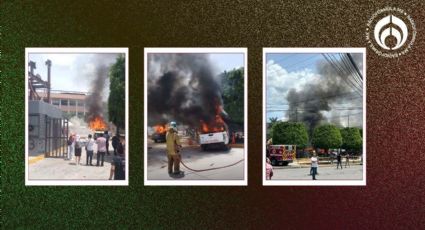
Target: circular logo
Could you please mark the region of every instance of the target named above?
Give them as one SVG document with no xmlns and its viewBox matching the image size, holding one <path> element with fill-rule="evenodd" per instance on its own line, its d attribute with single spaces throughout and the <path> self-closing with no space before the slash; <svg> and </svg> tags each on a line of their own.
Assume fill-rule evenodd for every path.
<svg viewBox="0 0 425 230">
<path fill-rule="evenodd" d="M 366 34 L 366 38 L 371 49 L 376 53 L 381 56 L 389 58 L 395 58 L 405 54 L 411 49 L 416 37 L 416 26 L 412 18 L 406 12 L 399 8 L 391 7 L 386 7 L 375 12 L 369 20 L 367 25 Z"/>
</svg>

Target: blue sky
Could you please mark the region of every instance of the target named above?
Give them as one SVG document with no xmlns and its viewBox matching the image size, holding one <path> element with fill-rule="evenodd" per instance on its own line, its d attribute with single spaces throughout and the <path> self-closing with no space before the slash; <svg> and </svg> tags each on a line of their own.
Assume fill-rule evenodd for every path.
<svg viewBox="0 0 425 230">
<path fill-rule="evenodd" d="M 244 55 L 241 53 L 212 53 L 214 54 L 209 54 L 209 57 L 211 61 L 217 68 L 218 74 L 224 71 L 229 71 L 235 68 L 243 67 L 244 65 Z"/>
</svg>

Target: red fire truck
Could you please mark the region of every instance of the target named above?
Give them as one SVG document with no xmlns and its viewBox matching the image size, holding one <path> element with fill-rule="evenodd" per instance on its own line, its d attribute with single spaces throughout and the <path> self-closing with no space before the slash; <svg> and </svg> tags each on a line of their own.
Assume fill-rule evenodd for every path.
<svg viewBox="0 0 425 230">
<path fill-rule="evenodd" d="M 268 151 L 268 155 L 273 166 L 280 165 L 287 166 L 288 164 L 293 162 L 293 161 L 296 157 L 296 145 L 269 145 L 267 151 Z"/>
</svg>

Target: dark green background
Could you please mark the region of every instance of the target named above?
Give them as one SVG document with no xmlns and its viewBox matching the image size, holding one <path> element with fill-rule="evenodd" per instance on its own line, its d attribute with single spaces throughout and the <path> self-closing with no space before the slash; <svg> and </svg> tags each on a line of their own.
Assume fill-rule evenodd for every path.
<svg viewBox="0 0 425 230">
<path fill-rule="evenodd" d="M 321 229 L 325 227 L 344 229 L 363 228 L 417 228 L 425 225 L 423 168 L 425 131 L 425 108 L 424 53 L 424 2 L 418 1 L 201 1 L 1 1 L 1 135 L 2 227 L 6 229 L 23 228 L 119 228 L 197 228 L 310 228 Z M 365 32 L 367 21 L 375 11 L 386 6 L 397 6 L 409 13 L 415 20 L 418 32 L 413 50 L 398 59 L 386 59 L 378 56 L 368 48 L 367 65 L 367 134 L 368 162 L 366 187 L 263 187 L 261 182 L 262 142 L 262 84 L 262 47 L 366 47 Z M 130 68 L 130 187 L 24 187 L 24 101 L 25 47 L 128 47 Z M 143 187 L 143 47 L 248 47 L 249 140 L 248 155 L 249 187 Z"/>
</svg>

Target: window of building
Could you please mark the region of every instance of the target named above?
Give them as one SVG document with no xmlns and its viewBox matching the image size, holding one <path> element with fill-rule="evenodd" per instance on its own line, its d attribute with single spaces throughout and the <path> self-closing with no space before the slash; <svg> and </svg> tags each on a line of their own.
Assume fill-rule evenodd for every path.
<svg viewBox="0 0 425 230">
<path fill-rule="evenodd" d="M 77 106 L 82 107 L 84 107 L 84 101 L 80 100 L 77 100 Z"/>
<path fill-rule="evenodd" d="M 61 105 L 67 106 L 68 104 L 68 100 L 66 99 L 61 99 L 60 102 L 61 100 Z"/>
<path fill-rule="evenodd" d="M 75 106 L 76 105 L 76 101 L 74 100 L 69 100 L 69 106 Z"/>
<path fill-rule="evenodd" d="M 53 106 L 54 105 L 59 106 L 60 104 L 60 100 L 54 99 L 52 101 Z"/>
</svg>

